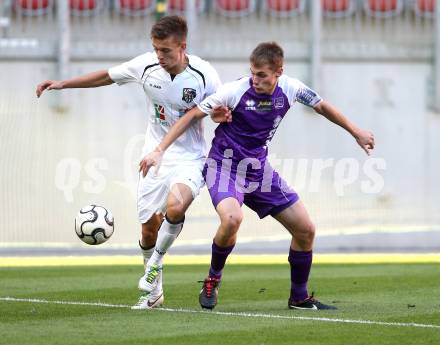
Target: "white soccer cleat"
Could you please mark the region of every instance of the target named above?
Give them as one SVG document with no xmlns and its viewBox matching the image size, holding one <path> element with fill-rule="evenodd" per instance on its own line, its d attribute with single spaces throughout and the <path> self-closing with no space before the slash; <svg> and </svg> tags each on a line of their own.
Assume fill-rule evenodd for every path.
<svg viewBox="0 0 440 345">
<path fill-rule="evenodd" d="M 164 302 L 164 298 L 163 291 L 161 290 L 156 293 L 143 293 L 140 297 L 137 303 L 130 308 L 133 310 L 137 310 L 152 309 L 161 306 Z"/>
<path fill-rule="evenodd" d="M 158 284 L 161 279 L 162 271 L 162 266 L 156 265 L 147 266 L 147 268 L 145 273 L 140 279 L 138 284 L 138 288 L 143 291 L 150 293 L 154 291 Z"/>
</svg>

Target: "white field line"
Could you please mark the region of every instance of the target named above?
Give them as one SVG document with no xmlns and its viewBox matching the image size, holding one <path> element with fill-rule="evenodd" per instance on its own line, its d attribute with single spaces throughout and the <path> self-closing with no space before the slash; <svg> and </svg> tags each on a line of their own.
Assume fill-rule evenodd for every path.
<svg viewBox="0 0 440 345">
<path fill-rule="evenodd" d="M 255 313 L 235 312 L 221 312 L 184 309 L 160 308 L 156 308 L 152 311 L 159 311 L 181 313 L 203 314 L 210 315 L 228 316 L 250 318 L 284 319 L 291 320 L 311 321 L 353 324 L 363 324 L 385 326 L 407 327 L 426 328 L 440 329 L 440 325 L 432 324 L 407 323 L 364 320 L 338 319 L 339 318 L 312 317 L 294 316 Z M 76 305 L 113 308 L 130 308 L 130 305 L 112 304 L 93 302 L 64 301 L 37 299 L 31 299 L 8 297 L 0 297 L 0 301 L 13 302 L 43 303 L 47 304 Z"/>
</svg>

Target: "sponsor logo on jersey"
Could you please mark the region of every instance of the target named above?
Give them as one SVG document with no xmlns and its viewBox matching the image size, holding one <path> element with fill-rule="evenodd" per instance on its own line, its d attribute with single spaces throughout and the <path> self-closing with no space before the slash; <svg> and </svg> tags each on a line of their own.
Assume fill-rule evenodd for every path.
<svg viewBox="0 0 440 345">
<path fill-rule="evenodd" d="M 155 112 L 155 118 L 156 122 L 166 126 L 170 126 L 168 122 L 166 120 L 165 110 L 164 106 L 158 104 L 154 104 Z"/>
<path fill-rule="evenodd" d="M 265 101 L 260 101 L 257 106 L 257 111 L 262 112 L 270 112 L 272 109 L 272 102 L 271 100 L 267 100 Z"/>
<path fill-rule="evenodd" d="M 315 92 L 308 88 L 300 88 L 297 93 L 296 100 L 297 98 L 297 101 L 305 105 L 311 105 L 314 100 L 317 96 L 317 95 Z"/>
<path fill-rule="evenodd" d="M 159 85 L 154 84 L 150 83 L 149 82 L 149 86 L 157 89 L 161 89 L 161 86 Z"/>
<path fill-rule="evenodd" d="M 192 88 L 183 88 L 183 93 L 182 100 L 189 104 L 190 103 L 193 101 L 196 96 L 196 90 Z"/>
<path fill-rule="evenodd" d="M 245 102 L 246 104 L 246 106 L 251 107 L 255 105 L 255 101 L 251 99 L 249 99 Z"/>
<path fill-rule="evenodd" d="M 251 99 L 247 99 L 249 100 L 246 100 L 245 104 L 246 104 L 245 110 L 256 110 L 255 103 L 255 101 Z"/>
<path fill-rule="evenodd" d="M 164 106 L 156 104 L 154 104 L 156 118 L 161 120 L 165 120 L 166 119 L 165 115 L 165 111 Z"/>
<path fill-rule="evenodd" d="M 283 108 L 284 106 L 284 99 L 283 97 L 279 97 L 275 99 L 274 107 L 277 109 Z"/>
</svg>

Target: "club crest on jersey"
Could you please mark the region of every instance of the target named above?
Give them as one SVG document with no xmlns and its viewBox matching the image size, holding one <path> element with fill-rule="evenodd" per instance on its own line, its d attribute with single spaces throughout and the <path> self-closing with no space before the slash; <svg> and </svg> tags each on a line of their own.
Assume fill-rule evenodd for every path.
<svg viewBox="0 0 440 345">
<path fill-rule="evenodd" d="M 284 99 L 283 97 L 279 97 L 275 99 L 275 102 L 274 107 L 277 109 L 283 108 L 284 106 Z"/>
<path fill-rule="evenodd" d="M 196 90 L 191 88 L 183 88 L 183 93 L 182 100 L 189 104 L 190 103 L 193 101 L 196 96 Z"/>
</svg>

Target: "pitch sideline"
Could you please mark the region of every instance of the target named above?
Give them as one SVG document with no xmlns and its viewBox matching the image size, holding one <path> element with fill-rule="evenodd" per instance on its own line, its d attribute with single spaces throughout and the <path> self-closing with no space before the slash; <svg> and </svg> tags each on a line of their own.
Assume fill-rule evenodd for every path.
<svg viewBox="0 0 440 345">
<path fill-rule="evenodd" d="M 157 308 L 146 312 L 154 312 L 158 311 L 183 313 L 200 314 L 226 316 L 253 318 L 263 318 L 274 319 L 295 320 L 306 321 L 327 322 L 353 324 L 363 324 L 383 326 L 406 327 L 423 328 L 440 329 L 440 325 L 430 324 L 389 322 L 366 320 L 357 320 L 321 317 L 313 317 L 293 316 L 255 313 L 225 312 L 209 311 L 185 309 Z M 72 305 L 92 306 L 96 307 L 119 308 L 130 308 L 130 305 L 123 305 L 92 302 L 63 301 L 38 299 L 31 299 L 8 297 L 0 297 L 0 301 L 9 302 L 16 302 L 39 303 L 49 304 Z"/>
<path fill-rule="evenodd" d="M 41 257 L 37 256 L 31 257 L 0 257 L 0 267 L 26 267 L 49 266 L 82 266 L 105 265 L 142 265 L 140 256 L 136 255 L 130 256 L 122 256 L 116 255 L 114 256 L 47 256 Z M 348 253 L 346 254 L 314 254 L 314 264 L 371 264 L 394 263 L 398 264 L 413 263 L 440 263 L 440 254 L 435 253 L 419 254 L 398 253 L 388 254 L 367 253 L 357 254 Z M 228 258 L 228 264 L 287 264 L 287 254 L 284 255 L 233 255 Z M 165 265 L 171 265 L 210 264 L 210 255 L 172 255 L 168 254 L 165 258 Z"/>
</svg>

